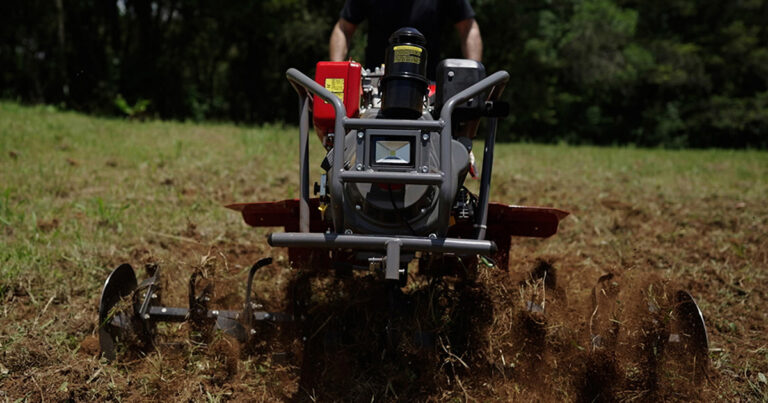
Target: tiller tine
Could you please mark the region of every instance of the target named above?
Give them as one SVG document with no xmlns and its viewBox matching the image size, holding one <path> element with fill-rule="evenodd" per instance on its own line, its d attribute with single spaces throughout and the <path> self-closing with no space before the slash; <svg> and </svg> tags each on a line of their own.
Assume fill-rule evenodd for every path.
<svg viewBox="0 0 768 403">
<path fill-rule="evenodd" d="M 549 300 L 557 293 L 556 286 L 555 268 L 549 264 L 542 261 L 532 271 L 528 273 L 528 279 L 531 283 L 540 282 L 541 288 L 544 292 L 539 295 L 536 287 L 532 287 L 532 292 L 529 299 L 525 302 L 525 311 L 534 314 L 544 315 L 546 310 L 546 306 Z M 548 291 L 551 298 L 546 298 Z M 540 303 L 535 302 L 540 299 Z"/>
<path fill-rule="evenodd" d="M 612 354 L 617 348 L 630 349 L 640 346 L 647 352 L 645 365 L 655 368 L 663 366 L 667 371 L 689 379 L 695 383 L 700 382 L 706 374 L 709 362 L 709 343 L 707 331 L 703 316 L 696 302 L 689 292 L 682 290 L 677 290 L 670 294 L 663 291 L 663 284 L 659 294 L 645 293 L 641 304 L 620 304 L 619 300 L 628 301 L 634 300 L 631 289 L 622 289 L 618 280 L 613 274 L 606 274 L 599 279 L 592 293 L 592 311 L 589 320 L 589 328 L 591 343 L 591 352 L 604 351 Z M 622 330 L 622 341 L 618 340 L 622 325 L 627 331 Z"/>
<path fill-rule="evenodd" d="M 667 347 L 670 356 L 682 366 L 685 373 L 693 375 L 693 379 L 696 383 L 701 380 L 701 375 L 706 373 L 709 361 L 709 345 L 708 334 L 702 313 L 695 300 L 690 293 L 684 290 L 678 290 L 675 295 L 675 302 L 671 316 L 669 337 Z"/>
<path fill-rule="evenodd" d="M 589 318 L 590 346 L 590 351 L 593 351 L 604 348 L 611 350 L 615 349 L 620 327 L 620 323 L 617 319 L 619 308 L 616 303 L 620 288 L 618 282 L 614 281 L 614 275 L 609 273 L 600 277 L 592 292 L 592 310 Z"/>
<path fill-rule="evenodd" d="M 647 307 L 651 320 L 644 323 L 652 327 L 644 332 L 650 335 L 648 343 L 655 351 L 663 353 L 663 360 L 658 361 L 658 365 L 664 365 L 668 372 L 674 373 L 695 383 L 701 382 L 706 375 L 709 363 L 709 346 L 707 330 L 702 314 L 696 302 L 689 292 L 682 290 L 678 290 L 663 299 L 663 306 L 658 306 L 653 299 L 649 299 Z M 657 358 L 653 357 L 648 362 L 656 362 Z"/>
<path fill-rule="evenodd" d="M 133 316 L 117 310 L 112 309 L 124 298 L 130 296 L 137 286 L 137 282 L 134 270 L 129 264 L 124 264 L 114 269 L 105 282 L 100 299 L 99 310 L 99 339 L 101 352 L 110 361 L 114 360 L 116 356 L 116 342 L 118 338 L 122 339 L 126 334 L 131 332 L 131 322 Z"/>
<path fill-rule="evenodd" d="M 198 277 L 203 277 L 202 271 L 198 269 L 191 276 L 188 285 L 188 299 L 189 309 L 187 315 L 187 319 L 190 325 L 190 338 L 194 341 L 205 343 L 210 341 L 213 328 L 218 322 L 218 315 L 209 316 L 209 303 L 213 295 L 213 291 L 214 287 L 212 282 L 206 284 L 199 295 L 196 291 L 196 286 L 198 281 Z"/>
<path fill-rule="evenodd" d="M 131 344 L 136 345 L 145 350 L 151 348 L 154 331 L 154 323 L 149 321 L 147 316 L 139 313 L 145 312 L 153 301 L 158 299 L 156 285 L 157 267 L 149 264 L 146 269 L 151 276 L 138 285 L 133 267 L 127 264 L 123 264 L 114 270 L 107 279 L 103 288 L 99 306 L 99 329 L 100 347 L 103 354 L 108 360 L 113 360 L 116 355 L 116 348 L 119 341 L 131 341 Z M 143 293 L 143 302 L 137 297 Z M 131 296 L 130 300 L 123 301 L 127 296 Z"/>
<path fill-rule="evenodd" d="M 133 268 L 127 264 L 121 265 L 112 272 L 105 283 L 99 306 L 99 335 L 101 351 L 104 357 L 111 361 L 116 358 L 116 348 L 119 343 L 137 345 L 143 352 L 152 348 L 157 322 L 189 322 L 193 338 L 205 343 L 213 328 L 218 329 L 246 344 L 255 334 L 254 325 L 257 321 L 284 322 L 293 320 L 293 316 L 288 314 L 258 311 L 259 306 L 253 303 L 251 299 L 253 277 L 259 269 L 273 262 L 271 258 L 263 258 L 253 265 L 249 272 L 245 302 L 243 311 L 237 311 L 209 309 L 209 303 L 213 294 L 213 284 L 207 284 L 199 294 L 196 291 L 198 279 L 203 274 L 199 270 L 193 273 L 189 282 L 189 308 L 167 307 L 161 305 L 157 266 L 153 265 L 146 266 L 150 277 L 138 285 Z M 130 306 L 120 303 L 131 295 Z"/>
</svg>

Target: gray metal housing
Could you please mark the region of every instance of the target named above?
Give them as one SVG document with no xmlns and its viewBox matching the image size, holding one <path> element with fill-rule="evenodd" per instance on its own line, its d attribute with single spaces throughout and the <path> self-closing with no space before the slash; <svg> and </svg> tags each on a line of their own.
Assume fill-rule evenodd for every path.
<svg viewBox="0 0 768 403">
<path fill-rule="evenodd" d="M 436 131 L 405 129 L 353 129 L 345 136 L 345 166 L 351 171 L 368 175 L 364 177 L 354 177 L 344 182 L 344 201 L 342 205 L 345 217 L 345 231 L 362 234 L 413 235 L 426 235 L 439 232 L 440 226 L 438 203 L 439 185 L 442 181 L 440 177 L 440 133 Z M 376 164 L 373 157 L 374 138 L 409 141 L 413 147 L 413 162 L 406 167 Z M 455 140 L 451 140 L 452 170 L 447 177 L 451 182 L 451 188 L 458 189 L 469 170 L 469 155 L 465 146 Z M 425 183 L 409 183 L 395 190 L 383 187 L 380 183 L 391 183 L 392 175 L 397 175 L 405 180 L 423 180 Z M 332 182 L 340 173 L 331 168 L 327 176 Z M 378 116 L 378 109 L 367 110 L 366 116 Z M 335 166 L 332 149 L 329 156 L 330 167 Z M 432 120 L 431 115 L 425 113 L 422 120 Z M 420 174 L 431 173 L 438 176 L 420 176 Z M 331 196 L 331 204 L 336 201 Z"/>
</svg>

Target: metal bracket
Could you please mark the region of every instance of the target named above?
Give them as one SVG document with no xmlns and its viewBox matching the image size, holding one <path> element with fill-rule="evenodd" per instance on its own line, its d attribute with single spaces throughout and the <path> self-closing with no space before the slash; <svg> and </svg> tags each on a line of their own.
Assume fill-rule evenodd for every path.
<svg viewBox="0 0 768 403">
<path fill-rule="evenodd" d="M 388 280 L 400 280 L 400 250 L 403 242 L 399 239 L 392 239 L 385 242 L 386 246 L 386 256 L 385 260 L 386 266 L 385 278 Z"/>
</svg>

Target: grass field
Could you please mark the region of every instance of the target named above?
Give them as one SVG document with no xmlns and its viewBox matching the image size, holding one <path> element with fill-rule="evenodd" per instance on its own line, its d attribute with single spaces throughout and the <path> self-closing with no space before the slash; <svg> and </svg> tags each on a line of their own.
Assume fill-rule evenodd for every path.
<svg viewBox="0 0 768 403">
<path fill-rule="evenodd" d="M 232 292 L 240 294 L 248 266 L 263 256 L 275 256 L 278 265 L 258 280 L 266 301 L 276 305 L 287 267 L 285 251 L 269 249 L 263 237 L 267 231 L 248 228 L 237 214 L 221 207 L 229 203 L 294 198 L 297 190 L 297 133 L 293 127 L 147 122 L 95 118 L 44 107 L 25 107 L 5 102 L 0 107 L 0 400 L 136 400 L 140 399 L 227 400 L 333 399 L 345 395 L 331 386 L 301 389 L 292 369 L 224 348 L 229 342 L 222 337 L 214 347 L 188 345 L 113 365 L 99 359 L 95 332 L 100 288 L 109 272 L 120 263 L 159 262 L 166 276 L 166 302 L 183 304 L 190 267 L 214 263 L 227 283 L 216 285 L 221 301 Z M 619 356 L 610 379 L 600 385 L 600 399 L 635 400 L 658 396 L 668 399 L 768 400 L 768 152 L 701 150 L 683 151 L 504 144 L 498 146 L 491 199 L 508 203 L 551 206 L 570 211 L 556 236 L 546 240 L 513 239 L 509 273 L 490 268 L 486 288 L 493 294 L 505 284 L 514 290 L 517 278 L 542 259 L 556 267 L 558 286 L 564 292 L 546 323 L 542 344 L 534 355 L 541 365 L 524 373 L 525 362 L 516 363 L 510 354 L 523 351 L 525 343 L 515 343 L 515 326 L 491 334 L 489 345 L 502 346 L 485 354 L 483 371 L 445 371 L 447 359 L 439 354 L 428 374 L 439 379 L 426 388 L 404 386 L 399 381 L 369 382 L 346 395 L 354 399 L 487 400 L 585 399 L 584 389 L 596 385 L 584 351 L 590 294 L 599 276 L 612 272 L 626 294 L 651 282 L 687 289 L 697 298 L 709 327 L 711 368 L 707 380 L 698 387 L 664 379 L 659 388 L 633 383 L 633 361 Z M 322 149 L 312 141 L 313 168 L 319 165 Z M 499 319 L 515 306 L 495 306 L 492 311 Z M 496 350 L 507 352 L 506 358 L 494 356 Z M 169 334 L 182 333 L 182 328 L 169 328 Z"/>
</svg>

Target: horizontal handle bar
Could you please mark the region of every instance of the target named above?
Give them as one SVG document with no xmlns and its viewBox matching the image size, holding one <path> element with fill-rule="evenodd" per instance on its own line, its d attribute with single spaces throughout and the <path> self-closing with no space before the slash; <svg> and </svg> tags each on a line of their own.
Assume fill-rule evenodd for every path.
<svg viewBox="0 0 768 403">
<path fill-rule="evenodd" d="M 427 120 L 411 120 L 389 119 L 345 119 L 343 123 L 346 129 L 404 129 L 441 131 L 444 125 L 443 121 Z"/>
<path fill-rule="evenodd" d="M 343 248 L 378 250 L 386 251 L 388 242 L 399 242 L 403 251 L 422 251 L 443 253 L 474 254 L 488 255 L 497 252 L 497 247 L 494 241 L 451 238 L 400 237 L 369 235 L 344 235 L 320 233 L 273 233 L 268 236 L 268 242 L 271 246 L 284 247 L 324 248 L 332 249 Z"/>
<path fill-rule="evenodd" d="M 377 183 L 400 184 L 429 185 L 440 185 L 443 180 L 443 175 L 435 173 L 425 173 L 387 172 L 381 172 L 345 171 L 340 174 L 343 182 L 358 183 Z"/>
</svg>

